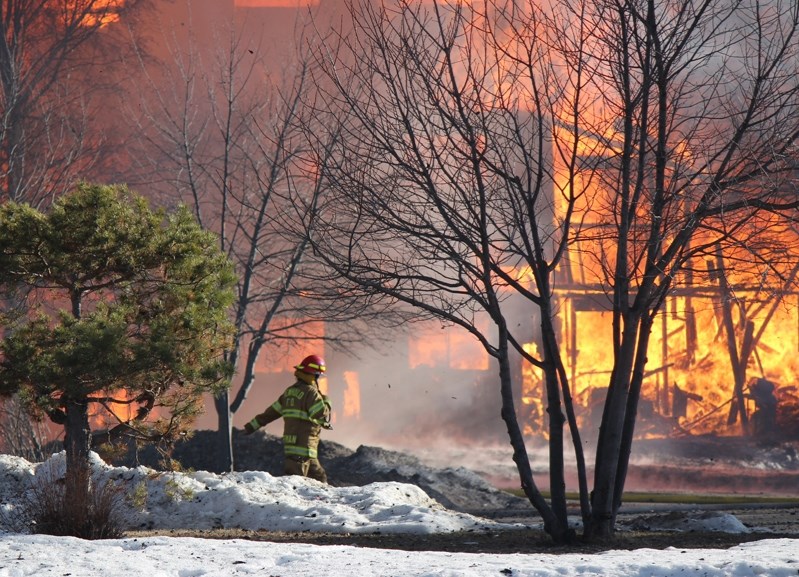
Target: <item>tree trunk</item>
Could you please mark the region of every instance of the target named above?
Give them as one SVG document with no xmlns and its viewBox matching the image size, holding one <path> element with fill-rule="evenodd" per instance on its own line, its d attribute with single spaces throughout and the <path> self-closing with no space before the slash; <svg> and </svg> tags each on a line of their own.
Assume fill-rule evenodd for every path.
<svg viewBox="0 0 799 577">
<path fill-rule="evenodd" d="M 547 406 L 546 411 L 549 417 L 549 449 L 551 505 L 555 516 L 563 527 L 568 525 L 565 475 L 564 466 L 564 424 L 565 420 L 562 409 L 560 385 L 553 356 L 555 352 L 552 348 L 551 339 L 553 333 L 550 327 L 550 332 L 544 339 L 544 367 L 545 383 L 547 394 Z"/>
<path fill-rule="evenodd" d="M 498 357 L 502 403 L 501 410 L 501 416 L 506 425 L 510 443 L 513 449 L 513 459 L 518 470 L 522 489 L 530 502 L 543 519 L 545 531 L 551 536 L 556 543 L 562 544 L 568 541 L 568 524 L 563 520 L 557 518 L 537 487 L 534 480 L 522 433 L 516 415 L 513 394 L 510 363 L 508 352 L 508 340 L 507 333 L 503 327 L 499 327 L 499 353 Z"/>
<path fill-rule="evenodd" d="M 622 497 L 627 476 L 632 449 L 635 427 L 637 420 L 637 413 L 644 376 L 644 371 L 647 360 L 647 354 L 651 333 L 653 320 L 651 316 L 644 316 L 639 332 L 633 372 L 631 380 L 622 432 L 622 440 L 619 452 L 619 459 L 615 482 L 611 526 L 611 530 L 615 529 L 616 518 L 622 502 Z"/>
<path fill-rule="evenodd" d="M 618 355 L 614 362 L 614 369 L 605 403 L 598 441 L 595 462 L 594 489 L 592 496 L 592 522 L 588 533 L 603 538 L 610 537 L 613 533 L 613 505 L 625 417 L 627 407 L 631 374 L 634 357 L 637 332 L 637 321 L 627 318 L 625 323 Z"/>
<path fill-rule="evenodd" d="M 217 458 L 213 472 L 232 472 L 234 469 L 234 464 L 232 432 L 232 419 L 229 402 L 229 390 L 226 389 L 214 398 L 214 402 L 218 418 L 217 439 Z"/>
<path fill-rule="evenodd" d="M 590 525 L 590 505 L 585 458 L 581 438 L 569 385 L 569 380 L 562 362 L 556 334 L 551 322 L 542 323 L 545 342 L 550 342 L 548 354 L 554 364 L 553 379 L 560 383 L 563 405 L 565 409 L 575 455 L 581 515 L 584 528 Z"/>
<path fill-rule="evenodd" d="M 66 421 L 64 425 L 65 431 L 66 470 L 65 475 L 64 511 L 73 527 L 81 527 L 87 522 L 90 503 L 90 469 L 89 458 L 91 438 L 88 411 L 88 402 L 84 399 L 67 401 L 65 408 Z"/>
</svg>

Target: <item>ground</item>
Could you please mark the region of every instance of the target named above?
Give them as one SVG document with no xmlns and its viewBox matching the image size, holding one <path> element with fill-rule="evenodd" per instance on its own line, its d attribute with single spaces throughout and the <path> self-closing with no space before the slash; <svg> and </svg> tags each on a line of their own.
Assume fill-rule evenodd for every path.
<svg viewBox="0 0 799 577">
<path fill-rule="evenodd" d="M 169 531 L 167 535 L 226 539 L 235 538 L 280 542 L 303 542 L 327 545 L 340 544 L 390 549 L 509 553 L 551 553 L 596 552 L 609 549 L 726 548 L 743 542 L 782 537 L 799 538 L 799 501 L 786 505 L 730 505 L 731 509 L 710 505 L 693 507 L 689 505 L 662 506 L 643 504 L 625 505 L 619 517 L 619 530 L 612 540 L 587 544 L 578 542 L 567 547 L 557 547 L 540 528 L 541 522 L 527 501 L 501 491 L 487 491 L 486 487 L 458 469 L 433 469 L 411 455 L 363 445 L 353 451 L 338 444 L 323 441 L 320 458 L 328 473 L 330 483 L 335 486 L 360 485 L 378 481 L 394 481 L 415 484 L 447 508 L 502 522 L 522 523 L 533 529 L 428 535 L 406 534 L 370 534 L 280 533 L 235 530 L 193 531 Z M 640 450 L 663 456 L 656 465 L 636 469 L 636 474 L 645 475 L 646 486 L 677 485 L 688 494 L 714 487 L 724 493 L 749 493 L 754 486 L 765 494 L 794 494 L 798 478 L 796 463 L 799 459 L 795 445 L 789 444 L 766 449 L 752 443 L 723 441 L 713 438 L 702 440 L 689 439 L 679 443 L 673 441 L 663 446 L 650 444 Z M 282 469 L 282 445 L 279 437 L 260 431 L 250 436 L 234 431 L 234 448 L 237 470 L 262 470 L 278 476 Z M 687 518 L 718 510 L 733 515 L 751 532 L 668 531 L 656 530 L 658 517 L 681 515 Z M 212 454 L 206 448 L 213 445 L 213 432 L 200 430 L 193 437 L 178 445 L 174 455 L 184 467 L 199 470 L 213 470 Z M 777 461 L 786 472 L 778 474 L 772 470 L 757 477 L 758 467 L 751 467 L 745 475 L 739 466 L 716 469 L 707 467 L 707 455 L 726 455 L 742 462 Z M 155 460 L 141 452 L 134 463 L 128 460 L 115 464 L 155 466 Z M 743 482 L 747 491 L 738 490 Z M 472 509 L 480 501 L 482 508 Z M 578 519 L 578 511 L 569 514 Z"/>
<path fill-rule="evenodd" d="M 601 542 L 585 543 L 579 541 L 569 546 L 558 546 L 540 529 L 507 530 L 483 532 L 463 532 L 431 535 L 378 533 L 362 534 L 341 534 L 308 532 L 294 533 L 238 530 L 234 529 L 203 531 L 174 530 L 158 533 L 170 536 L 187 536 L 220 539 L 243 539 L 276 542 L 298 542 L 322 545 L 348 545 L 412 551 L 438 551 L 500 554 L 517 553 L 595 553 L 610 549 L 620 550 L 676 548 L 680 549 L 699 548 L 725 549 L 745 542 L 777 538 L 799 538 L 799 504 L 782 507 L 761 506 L 727 510 L 723 512 L 733 515 L 752 531 L 743 533 L 730 533 L 703 531 L 684 531 L 620 530 L 613 539 Z M 636 513 L 624 518 L 625 523 L 638 519 L 650 518 L 648 514 Z M 146 533 L 136 532 L 128 536 L 140 536 Z"/>
</svg>

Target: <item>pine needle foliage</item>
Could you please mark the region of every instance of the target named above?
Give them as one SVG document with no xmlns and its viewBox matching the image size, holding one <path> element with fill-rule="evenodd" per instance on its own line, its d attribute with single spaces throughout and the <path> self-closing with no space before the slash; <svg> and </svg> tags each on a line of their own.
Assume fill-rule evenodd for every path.
<svg viewBox="0 0 799 577">
<path fill-rule="evenodd" d="M 232 368 L 224 361 L 223 352 L 230 342 L 232 331 L 228 317 L 235 279 L 232 265 L 218 247 L 218 238 L 202 229 L 184 207 L 171 212 L 150 209 L 146 200 L 122 185 L 80 184 L 70 193 L 58 199 L 47 214 L 24 204 L 10 202 L 0 206 L 0 286 L 10 294 L 25 294 L 24 314 L 7 317 L 5 337 L 0 345 L 0 396 L 19 395 L 29 409 L 64 426 L 68 469 L 87 469 L 91 424 L 103 419 L 113 430 L 141 439 L 163 440 L 177 436 L 201 410 L 203 393 L 216 393 L 228 383 Z"/>
</svg>

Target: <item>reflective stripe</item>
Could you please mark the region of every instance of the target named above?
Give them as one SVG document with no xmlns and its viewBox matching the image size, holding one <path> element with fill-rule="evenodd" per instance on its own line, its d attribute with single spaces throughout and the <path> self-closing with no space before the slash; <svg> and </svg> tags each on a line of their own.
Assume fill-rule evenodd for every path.
<svg viewBox="0 0 799 577">
<path fill-rule="evenodd" d="M 284 444 L 284 451 L 285 455 L 294 456 L 306 457 L 311 458 L 317 458 L 318 454 L 317 449 L 313 448 L 304 447 L 296 445 L 292 445 Z"/>
<path fill-rule="evenodd" d="M 308 411 L 310 415 L 316 415 L 324 412 L 325 407 L 330 405 L 324 400 L 320 400 L 312 406 Z"/>
<path fill-rule="evenodd" d="M 247 424 L 251 425 L 254 429 L 257 429 L 261 427 L 260 423 L 258 422 L 257 418 L 258 417 L 254 418 Z"/>
<path fill-rule="evenodd" d="M 294 409 L 285 409 L 281 414 L 283 418 L 290 418 L 310 422 L 317 425 L 324 425 L 326 421 L 311 416 L 305 411 Z"/>
<path fill-rule="evenodd" d="M 297 365 L 296 368 L 304 371 L 307 367 L 315 371 L 320 374 L 323 374 L 326 370 L 325 365 L 321 365 L 312 362 L 305 365 L 301 364 Z"/>
</svg>

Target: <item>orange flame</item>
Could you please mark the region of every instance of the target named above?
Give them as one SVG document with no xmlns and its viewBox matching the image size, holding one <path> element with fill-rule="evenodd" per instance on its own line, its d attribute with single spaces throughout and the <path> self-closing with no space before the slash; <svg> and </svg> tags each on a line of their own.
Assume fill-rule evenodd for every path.
<svg viewBox="0 0 799 577">
<path fill-rule="evenodd" d="M 125 5 L 125 0 L 84 0 L 73 0 L 71 8 L 77 14 L 83 13 L 80 24 L 87 27 L 101 27 L 120 21 L 119 10 Z"/>
<path fill-rule="evenodd" d="M 696 434 L 738 435 L 742 433 L 742 419 L 735 415 L 734 380 L 720 312 L 711 300 L 674 296 L 657 319 L 651 336 L 646 373 L 642 390 L 638 435 L 657 436 Z M 562 302 L 564 362 L 571 381 L 578 419 L 585 429 L 598 427 L 601 407 L 613 364 L 613 353 L 610 343 L 610 312 L 579 310 L 579 302 L 567 299 Z M 776 384 L 776 397 L 785 408 L 799 404 L 794 382 L 799 366 L 796 352 L 799 348 L 799 331 L 797 327 L 797 301 L 779 308 L 770 317 L 764 309 L 749 318 L 763 333 L 747 363 L 746 410 L 751 417 L 758 407 L 748 388 L 758 378 L 764 378 Z M 531 422 L 525 422 L 525 434 L 536 434 L 540 428 L 540 416 L 544 415 L 542 373 L 528 365 L 523 369 L 522 400 Z M 535 356 L 535 344 L 528 344 L 526 349 Z"/>
<path fill-rule="evenodd" d="M 343 395 L 343 403 L 342 416 L 346 418 L 351 417 L 359 417 L 361 409 L 361 401 L 359 375 L 354 371 L 344 371 L 344 377 L 345 389 Z"/>
</svg>

